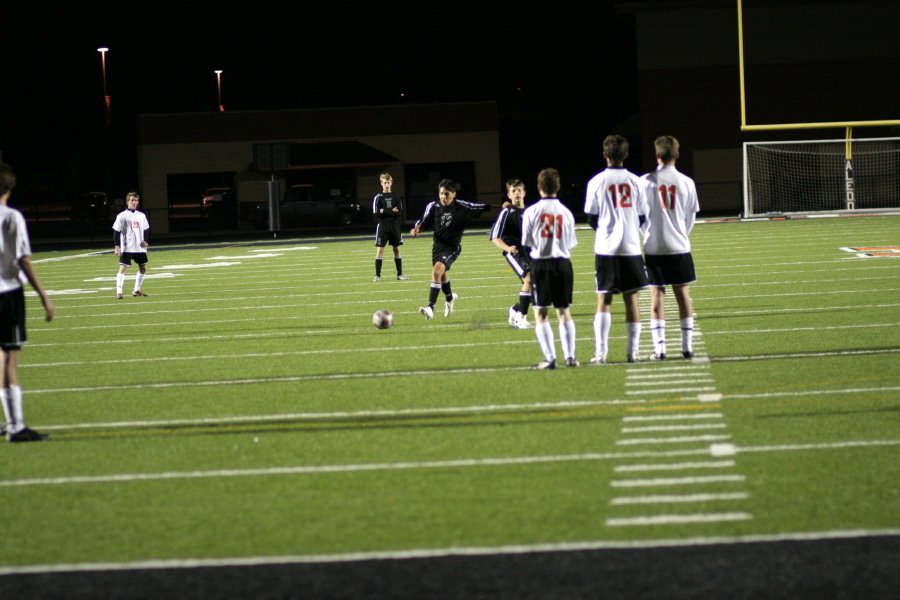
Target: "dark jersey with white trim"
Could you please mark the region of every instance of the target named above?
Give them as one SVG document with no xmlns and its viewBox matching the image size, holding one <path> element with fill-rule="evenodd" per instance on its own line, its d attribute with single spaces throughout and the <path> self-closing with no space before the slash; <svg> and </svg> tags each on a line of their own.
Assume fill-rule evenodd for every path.
<svg viewBox="0 0 900 600">
<path fill-rule="evenodd" d="M 399 219 L 402 214 L 402 201 L 399 195 L 396 195 L 392 192 L 378 192 L 373 199 L 373 214 L 375 214 L 379 221 L 395 221 Z M 398 208 L 398 212 L 393 212 L 394 207 Z"/>
<path fill-rule="evenodd" d="M 506 245 L 520 247 L 522 236 L 521 234 L 522 230 L 521 226 L 523 209 L 511 205 L 501 211 L 490 232 L 490 240 L 500 238 Z M 527 249 L 522 253 L 527 254 Z M 507 254 L 504 250 L 503 255 Z"/>
<path fill-rule="evenodd" d="M 446 246 L 459 247 L 465 227 L 469 221 L 477 217 L 489 208 L 487 204 L 477 203 L 457 199 L 447 207 L 436 200 L 431 202 L 426 206 L 423 216 L 415 225 L 423 229 L 431 225 L 434 229 L 433 239 L 435 243 L 439 243 Z"/>
</svg>

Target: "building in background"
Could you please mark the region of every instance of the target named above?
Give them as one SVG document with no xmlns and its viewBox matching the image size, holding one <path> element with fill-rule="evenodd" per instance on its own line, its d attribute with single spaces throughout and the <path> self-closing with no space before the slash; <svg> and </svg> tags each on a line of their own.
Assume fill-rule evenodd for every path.
<svg viewBox="0 0 900 600">
<path fill-rule="evenodd" d="M 210 228 L 225 230 L 267 227 L 268 221 L 259 217 L 272 196 L 283 205 L 282 220 L 290 219 L 299 202 L 309 203 L 299 218 L 281 225 L 349 223 L 342 205 L 358 203 L 362 217 L 370 221 L 371 199 L 379 189 L 378 174 L 386 169 L 394 175 L 395 189 L 405 198 L 405 220 L 416 220 L 427 201 L 436 197 L 438 182 L 447 177 L 462 183 L 460 197 L 481 201 L 496 197 L 501 186 L 497 105 L 493 102 L 264 111 L 239 111 L 142 115 L 138 117 L 137 161 L 144 208 L 154 225 L 155 234 Z"/>
</svg>

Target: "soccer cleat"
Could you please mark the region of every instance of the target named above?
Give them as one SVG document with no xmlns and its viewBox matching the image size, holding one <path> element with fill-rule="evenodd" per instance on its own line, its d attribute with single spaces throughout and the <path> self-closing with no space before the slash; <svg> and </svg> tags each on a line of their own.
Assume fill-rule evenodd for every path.
<svg viewBox="0 0 900 600">
<path fill-rule="evenodd" d="M 140 290 L 136 290 L 132 292 L 132 296 L 137 297 L 147 297 L 147 294 L 143 292 Z"/>
<path fill-rule="evenodd" d="M 657 361 L 662 361 L 666 359 L 666 354 L 664 353 L 651 353 L 650 357 L 650 360 Z"/>
<path fill-rule="evenodd" d="M 123 294 L 121 293 L 117 293 L 116 295 L 116 299 L 123 299 Z"/>
<path fill-rule="evenodd" d="M 49 436 L 46 434 L 42 434 L 26 427 L 14 433 L 7 433 L 7 441 L 13 443 L 20 442 L 27 442 L 48 440 Z"/>
<path fill-rule="evenodd" d="M 570 358 L 566 358 L 566 366 L 569 367 L 579 367 L 580 365 L 579 361 L 577 360 L 573 357 L 568 357 Z"/>
<path fill-rule="evenodd" d="M 453 292 L 450 300 L 446 302 L 444 309 L 444 317 L 448 317 L 453 313 L 455 301 L 459 298 L 458 294 Z"/>
<path fill-rule="evenodd" d="M 428 306 L 420 307 L 419 310 L 420 314 L 424 315 L 427 320 L 433 319 L 434 315 L 432 307 Z"/>
<path fill-rule="evenodd" d="M 518 328 L 517 321 L 518 323 L 519 315 L 520 313 L 513 307 L 508 308 L 508 324 L 514 328 Z"/>
<path fill-rule="evenodd" d="M 684 359 L 692 359 L 693 355 L 693 352 L 691 351 L 683 351 L 682 354 Z"/>
<path fill-rule="evenodd" d="M 523 315 L 516 321 L 515 328 L 521 330 L 525 330 L 529 329 L 533 327 L 527 320 Z"/>
<path fill-rule="evenodd" d="M 408 280 L 408 276 L 402 274 L 398 274 L 397 276 L 397 280 L 400 281 L 406 281 Z"/>
<path fill-rule="evenodd" d="M 381 277 L 376 275 L 373 279 L 374 284 L 375 283 L 380 282 Z"/>
<path fill-rule="evenodd" d="M 639 355 L 636 353 L 632 353 L 627 356 L 627 362 L 630 363 L 639 363 L 640 361 Z"/>
<path fill-rule="evenodd" d="M 551 370 L 556 369 L 557 365 L 555 359 L 549 360 L 546 359 L 530 367 L 535 370 Z"/>
<path fill-rule="evenodd" d="M 602 365 L 607 363 L 607 361 L 606 356 L 604 356 L 598 355 L 598 356 L 591 357 L 590 364 L 595 365 Z"/>
</svg>

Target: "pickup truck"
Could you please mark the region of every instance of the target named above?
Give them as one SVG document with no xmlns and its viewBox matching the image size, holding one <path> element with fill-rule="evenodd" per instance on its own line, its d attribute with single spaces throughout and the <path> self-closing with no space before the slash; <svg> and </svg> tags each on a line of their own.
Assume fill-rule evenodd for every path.
<svg viewBox="0 0 900 600">
<path fill-rule="evenodd" d="M 315 186 L 311 184 L 296 184 L 289 187 L 280 203 L 280 228 L 296 228 L 316 224 L 332 224 L 349 225 L 361 220 L 365 214 L 360 205 L 351 195 L 345 194 L 341 188 L 330 188 Z M 253 224 L 259 228 L 268 228 L 268 204 L 258 204 L 253 214 Z"/>
</svg>

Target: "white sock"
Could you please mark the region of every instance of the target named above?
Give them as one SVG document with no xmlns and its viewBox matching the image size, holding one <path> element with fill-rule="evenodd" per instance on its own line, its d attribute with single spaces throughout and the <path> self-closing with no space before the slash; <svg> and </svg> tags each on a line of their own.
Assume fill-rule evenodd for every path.
<svg viewBox="0 0 900 600">
<path fill-rule="evenodd" d="M 650 319 L 650 328 L 654 352 L 658 355 L 664 355 L 666 351 L 665 320 L 655 319 Z"/>
<path fill-rule="evenodd" d="M 611 312 L 600 312 L 595 314 L 593 323 L 595 336 L 595 356 L 606 357 L 608 350 L 608 338 L 611 325 Z"/>
<path fill-rule="evenodd" d="M 627 352 L 629 356 L 639 354 L 640 335 L 642 330 L 642 322 L 627 322 L 626 326 L 628 338 L 627 345 Z"/>
<path fill-rule="evenodd" d="M 680 320 L 682 347 L 682 351 L 686 351 L 693 352 L 692 341 L 693 337 L 694 319 L 693 317 L 688 317 Z"/>
<path fill-rule="evenodd" d="M 555 341 L 553 331 L 549 321 L 545 321 L 542 323 L 535 323 L 535 333 L 543 353 L 545 357 L 548 361 L 555 360 L 556 356 L 555 349 Z"/>
<path fill-rule="evenodd" d="M 9 392 L 7 388 L 2 388 L 0 391 L 0 404 L 2 404 L 7 429 L 11 431 L 14 426 L 14 415 L 10 400 Z"/>
<path fill-rule="evenodd" d="M 575 329 L 575 324 L 573 320 L 566 321 L 560 321 L 558 326 L 564 357 L 567 359 L 575 357 L 576 334 Z"/>
<path fill-rule="evenodd" d="M 143 281 L 145 276 L 146 275 L 142 273 L 138 273 L 136 276 L 135 283 L 134 292 L 141 290 Z"/>
<path fill-rule="evenodd" d="M 20 385 L 11 385 L 8 389 L 8 396 L 12 414 L 13 421 L 9 428 L 10 433 L 15 433 L 25 428 L 25 423 L 22 398 L 22 391 Z"/>
<path fill-rule="evenodd" d="M 125 277 L 125 273 L 119 272 L 116 276 L 116 293 L 119 294 L 123 293 L 123 289 Z"/>
</svg>

